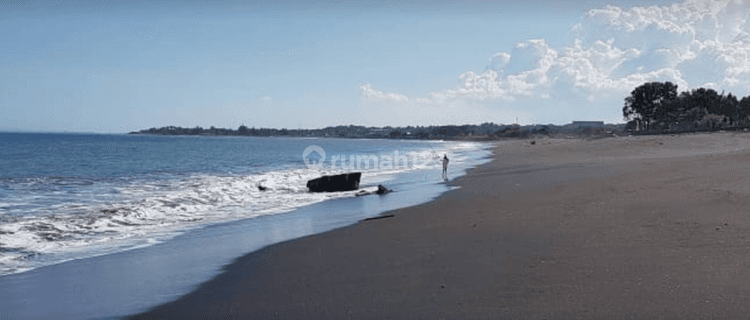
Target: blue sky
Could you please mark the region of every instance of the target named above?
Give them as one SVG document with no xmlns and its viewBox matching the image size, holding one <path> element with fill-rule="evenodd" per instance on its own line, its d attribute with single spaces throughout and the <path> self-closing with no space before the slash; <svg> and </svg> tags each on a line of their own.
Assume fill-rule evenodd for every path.
<svg viewBox="0 0 750 320">
<path fill-rule="evenodd" d="M 12 1 L 0 3 L 0 123 L 1 130 L 91 132 L 124 132 L 167 125 L 235 128 L 241 124 L 258 127 L 312 128 L 343 124 L 386 126 L 479 123 L 487 121 L 501 123 L 565 123 L 575 120 L 602 120 L 621 123 L 622 100 L 634 86 L 644 81 L 673 81 L 683 90 L 703 85 L 747 96 L 750 79 L 750 36 L 746 36 L 748 5 L 731 1 L 550 1 L 496 1 L 288 2 L 175 2 Z"/>
</svg>

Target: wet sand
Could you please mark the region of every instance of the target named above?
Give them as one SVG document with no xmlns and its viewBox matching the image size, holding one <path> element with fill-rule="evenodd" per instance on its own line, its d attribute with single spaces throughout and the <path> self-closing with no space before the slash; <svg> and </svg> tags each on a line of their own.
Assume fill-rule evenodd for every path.
<svg viewBox="0 0 750 320">
<path fill-rule="evenodd" d="M 452 183 L 460 187 L 429 203 L 389 212 L 393 217 L 361 222 L 355 225 L 267 247 L 242 257 L 224 268 L 224 272 L 179 300 L 155 308 L 134 318 L 339 319 L 478 319 L 523 318 L 549 319 L 742 318 L 750 314 L 750 169 L 750 133 L 719 133 L 673 136 L 623 137 L 594 140 L 537 140 L 534 146 L 524 139 L 497 146 L 493 161 L 477 168 Z"/>
</svg>

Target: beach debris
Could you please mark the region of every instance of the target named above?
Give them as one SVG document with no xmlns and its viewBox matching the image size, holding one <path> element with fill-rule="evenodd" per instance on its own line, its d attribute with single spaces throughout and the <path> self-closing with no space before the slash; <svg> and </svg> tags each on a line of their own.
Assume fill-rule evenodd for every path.
<svg viewBox="0 0 750 320">
<path fill-rule="evenodd" d="M 377 188 L 376 194 L 380 195 L 392 192 L 392 190 L 387 188 L 382 185 L 378 185 L 378 190 Z"/>
<path fill-rule="evenodd" d="M 324 176 L 308 181 L 307 186 L 310 192 L 333 192 L 350 191 L 359 189 L 359 185 L 361 176 L 361 172 L 355 172 L 353 173 L 349 173 L 330 176 Z"/>
<path fill-rule="evenodd" d="M 378 187 L 376 191 L 370 191 L 362 190 L 355 194 L 355 196 L 362 196 L 374 194 L 382 195 L 385 194 L 392 192 L 392 190 L 385 187 L 381 185 L 378 185 Z"/>
<path fill-rule="evenodd" d="M 381 219 L 393 217 L 396 216 L 393 214 L 389 214 L 385 215 L 382 215 L 374 217 L 370 217 L 368 218 L 362 219 L 362 221 L 368 221 Z"/>
</svg>

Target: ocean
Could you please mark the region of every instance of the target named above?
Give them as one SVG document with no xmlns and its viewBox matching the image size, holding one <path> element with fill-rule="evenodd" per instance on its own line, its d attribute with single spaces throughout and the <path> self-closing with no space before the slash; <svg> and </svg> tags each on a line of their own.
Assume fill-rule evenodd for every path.
<svg viewBox="0 0 750 320">
<path fill-rule="evenodd" d="M 329 200 L 356 197 L 356 191 L 332 193 L 309 193 L 306 187 L 306 181 L 323 175 L 357 171 L 363 172 L 361 188 L 372 192 L 380 183 L 398 192 L 442 183 L 440 158 L 446 154 L 450 160 L 450 178 L 469 168 L 488 161 L 489 145 L 475 142 L 309 138 L 120 135 L 115 134 L 0 133 L 0 278 L 68 261 L 90 258 L 152 246 L 208 226 L 271 216 L 281 217 L 297 209 Z M 429 200 L 410 199 L 410 204 Z"/>
</svg>

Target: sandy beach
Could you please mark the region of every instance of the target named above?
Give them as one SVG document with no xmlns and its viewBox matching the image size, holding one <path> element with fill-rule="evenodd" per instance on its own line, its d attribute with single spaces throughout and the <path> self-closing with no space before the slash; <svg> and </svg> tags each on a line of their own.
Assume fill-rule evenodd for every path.
<svg viewBox="0 0 750 320">
<path fill-rule="evenodd" d="M 274 245 L 244 256 L 224 268 L 224 272 L 177 301 L 163 305 L 133 319 L 233 318 L 238 319 L 647 319 L 742 318 L 750 314 L 750 273 L 750 214 L 750 133 L 723 133 L 665 136 L 618 137 L 593 140 L 553 140 L 545 139 L 508 141 L 495 147 L 493 161 L 470 171 L 467 175 L 451 182 L 458 188 L 429 203 L 389 212 L 394 217 L 362 222 L 351 226 Z"/>
</svg>

